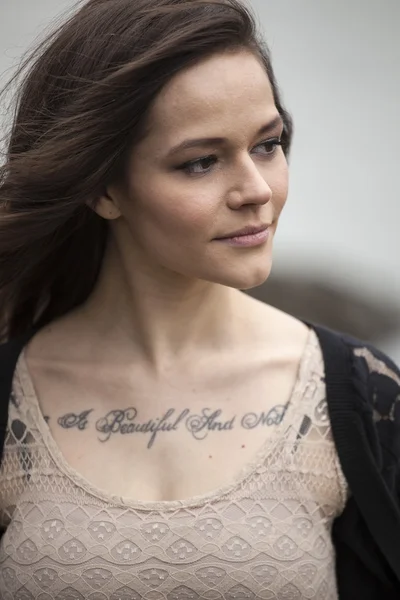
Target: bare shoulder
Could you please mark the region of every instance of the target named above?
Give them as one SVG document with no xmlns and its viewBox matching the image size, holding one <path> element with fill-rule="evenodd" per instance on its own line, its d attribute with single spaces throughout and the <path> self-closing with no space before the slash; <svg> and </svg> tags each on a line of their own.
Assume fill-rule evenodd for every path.
<svg viewBox="0 0 400 600">
<path fill-rule="evenodd" d="M 26 351 L 29 360 L 34 361 L 55 363 L 67 360 L 78 361 L 88 354 L 87 342 L 87 335 L 82 335 L 86 330 L 85 325 L 80 316 L 74 311 L 49 323 L 38 331 L 27 346 Z"/>
<path fill-rule="evenodd" d="M 266 343 L 270 347 L 271 351 L 279 355 L 284 354 L 291 356 L 295 359 L 303 354 L 306 345 L 310 335 L 310 330 L 308 326 L 298 319 L 268 304 L 244 294 L 242 299 L 244 311 L 246 315 L 246 325 L 247 329 L 252 336 L 262 344 Z"/>
<path fill-rule="evenodd" d="M 38 392 L 44 393 L 43 385 L 47 386 L 48 382 L 52 382 L 57 390 L 64 384 L 69 383 L 71 371 L 76 377 L 80 374 L 84 375 L 90 365 L 90 349 L 87 336 L 84 334 L 85 330 L 83 326 L 68 315 L 50 323 L 38 331 L 25 348 L 24 354 L 29 373 Z"/>
</svg>

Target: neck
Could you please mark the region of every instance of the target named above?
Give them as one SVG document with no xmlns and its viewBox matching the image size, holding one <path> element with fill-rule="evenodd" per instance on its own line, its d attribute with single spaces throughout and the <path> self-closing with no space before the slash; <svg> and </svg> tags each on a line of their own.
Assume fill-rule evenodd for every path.
<svg viewBox="0 0 400 600">
<path fill-rule="evenodd" d="M 242 301 L 243 294 L 236 290 L 217 284 L 198 280 L 194 281 L 164 270 L 155 274 L 154 270 L 143 264 L 128 265 L 122 260 L 116 249 L 110 246 L 106 254 L 96 288 L 82 308 L 86 322 L 102 339 L 106 339 L 108 348 L 115 348 L 123 356 L 138 355 L 157 370 L 180 358 L 188 359 L 208 350 L 226 347 L 232 341 L 235 306 Z"/>
</svg>

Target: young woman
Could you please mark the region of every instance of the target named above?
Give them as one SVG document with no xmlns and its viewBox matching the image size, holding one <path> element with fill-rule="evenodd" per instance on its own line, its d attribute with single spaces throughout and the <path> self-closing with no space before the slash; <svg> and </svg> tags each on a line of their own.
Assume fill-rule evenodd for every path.
<svg viewBox="0 0 400 600">
<path fill-rule="evenodd" d="M 255 300 L 242 292 L 264 282 L 270 274 L 273 242 L 288 190 L 287 158 L 292 134 L 291 120 L 282 105 L 267 50 L 257 32 L 250 12 L 236 0 L 90 0 L 48 39 L 26 65 L 0 185 L 0 309 L 4 391 L 13 352 L 12 387 L 3 402 L 5 436 L 0 477 L 0 516 L 4 533 L 0 546 L 0 596 L 5 600 L 100 600 L 275 599 L 279 600 L 357 598 L 398 598 L 399 582 L 395 553 L 376 537 L 352 473 L 358 471 L 381 501 L 376 510 L 394 517 L 379 530 L 400 531 L 398 498 L 395 492 L 400 374 L 385 356 L 333 333 L 330 337 L 350 349 L 344 366 L 359 374 L 338 405 L 356 404 L 352 395 L 359 381 L 358 404 L 369 402 L 373 376 L 382 406 L 375 399 L 356 418 L 375 413 L 385 425 L 392 463 L 371 451 L 382 430 L 369 419 L 361 433 L 372 441 L 356 466 L 341 457 L 361 449 L 355 436 L 332 434 L 336 397 L 327 390 L 329 375 L 338 363 L 329 359 L 323 331 Z"/>
</svg>

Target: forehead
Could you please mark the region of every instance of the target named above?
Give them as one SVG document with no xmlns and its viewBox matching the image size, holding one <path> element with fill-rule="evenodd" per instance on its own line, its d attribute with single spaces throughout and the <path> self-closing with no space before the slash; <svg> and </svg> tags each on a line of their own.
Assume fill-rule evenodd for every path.
<svg viewBox="0 0 400 600">
<path fill-rule="evenodd" d="M 155 101 L 150 112 L 149 139 L 162 136 L 165 143 L 174 143 L 181 137 L 210 135 L 217 135 L 222 130 L 233 127 L 237 130 L 244 126 L 247 130 L 253 125 L 257 128 L 267 120 L 276 116 L 276 110 L 271 86 L 265 69 L 258 59 L 249 51 L 242 50 L 213 56 L 175 75 L 161 92 Z"/>
</svg>

